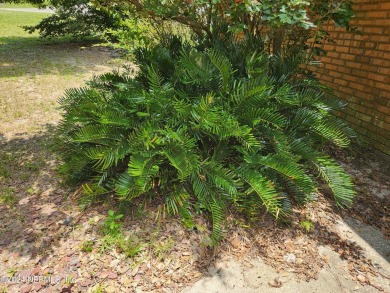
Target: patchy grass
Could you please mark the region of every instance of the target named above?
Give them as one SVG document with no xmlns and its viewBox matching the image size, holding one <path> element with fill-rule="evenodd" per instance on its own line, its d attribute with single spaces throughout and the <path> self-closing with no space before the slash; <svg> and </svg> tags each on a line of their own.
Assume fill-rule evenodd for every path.
<svg viewBox="0 0 390 293">
<path fill-rule="evenodd" d="M 36 8 L 36 6 L 32 5 L 33 4 L 23 3 L 19 4 L 15 3 L 0 3 L 0 8 Z"/>
<path fill-rule="evenodd" d="M 48 14 L 41 13 L 30 13 L 0 10 L 0 29 L 2 33 L 0 37 L 0 83 L 2 87 L 0 94 L 0 133 L 8 139 L 18 133 L 26 134 L 43 130 L 47 124 L 56 123 L 60 118 L 57 101 L 63 94 L 66 88 L 79 86 L 94 74 L 110 71 L 120 65 L 122 61 L 112 58 L 108 50 L 94 45 L 93 40 L 73 41 L 69 38 L 63 38 L 52 40 L 46 40 L 40 39 L 37 33 L 30 35 L 21 28 L 25 25 L 35 25 Z"/>
<path fill-rule="evenodd" d="M 16 199 L 14 195 L 14 191 L 13 188 L 7 188 L 3 190 L 1 188 L 0 191 L 0 204 L 5 204 L 11 206 L 15 203 Z"/>
</svg>

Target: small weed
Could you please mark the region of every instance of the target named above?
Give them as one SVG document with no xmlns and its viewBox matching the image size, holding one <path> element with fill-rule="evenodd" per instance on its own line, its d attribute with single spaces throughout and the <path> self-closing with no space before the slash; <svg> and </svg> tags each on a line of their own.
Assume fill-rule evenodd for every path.
<svg viewBox="0 0 390 293">
<path fill-rule="evenodd" d="M 83 184 L 85 185 L 82 185 L 83 192 L 83 196 L 79 199 L 79 204 L 82 210 L 84 210 L 93 203 L 94 203 L 98 202 L 101 196 L 107 193 L 105 189 L 104 188 L 96 187 L 92 187 L 87 184 Z"/>
<path fill-rule="evenodd" d="M 94 286 L 91 291 L 93 293 L 104 293 L 104 288 L 103 284 L 98 284 Z"/>
<path fill-rule="evenodd" d="M 200 245 L 201 244 L 202 247 L 208 247 L 212 246 L 212 241 L 210 237 L 206 235 L 202 238 Z"/>
<path fill-rule="evenodd" d="M 6 153 L 0 153 L 0 177 L 7 178 L 11 177 L 11 174 L 9 170 L 9 166 L 13 164 L 12 160 L 13 160 L 12 156 Z"/>
<path fill-rule="evenodd" d="M 33 162 L 29 162 L 25 164 L 25 167 L 30 171 L 38 171 L 39 169 L 39 165 Z"/>
<path fill-rule="evenodd" d="M 119 222 L 122 217 L 123 219 L 123 214 L 116 214 L 114 210 L 109 210 L 108 215 L 104 223 L 102 228 L 102 232 L 104 235 L 103 241 L 101 246 L 100 247 L 100 252 L 103 252 L 108 249 L 114 247 L 119 246 L 119 244 L 123 241 L 124 237 L 123 233 L 122 232 L 122 224 L 123 223 Z"/>
<path fill-rule="evenodd" d="M 27 191 L 28 194 L 31 195 L 40 193 L 41 190 L 38 188 L 33 186 L 33 187 L 28 188 Z"/>
<path fill-rule="evenodd" d="M 90 218 L 88 221 L 88 223 L 92 226 L 96 225 L 97 220 L 96 222 L 95 218 Z"/>
<path fill-rule="evenodd" d="M 206 231 L 207 227 L 205 226 L 207 225 L 197 224 L 195 226 L 198 231 L 202 233 L 205 231 Z"/>
<path fill-rule="evenodd" d="M 5 287 L 0 288 L 0 293 L 7 293 L 8 292 L 7 287 L 3 286 Z"/>
<path fill-rule="evenodd" d="M 92 251 L 94 247 L 94 242 L 92 241 L 84 241 L 81 245 L 81 250 L 84 252 L 88 253 L 92 252 Z"/>
<path fill-rule="evenodd" d="M 10 176 L 10 173 L 7 168 L 0 163 L 0 177 L 7 178 L 11 177 Z"/>
<path fill-rule="evenodd" d="M 19 221 L 23 223 L 25 222 L 25 216 L 23 215 L 19 215 L 18 218 Z"/>
<path fill-rule="evenodd" d="M 169 237 L 166 241 L 156 242 L 152 244 L 154 253 L 156 256 L 160 261 L 166 258 L 172 250 L 174 247 L 175 242 L 174 241 L 173 239 Z"/>
<path fill-rule="evenodd" d="M 28 173 L 22 173 L 20 176 L 20 178 L 24 181 L 25 181 L 29 180 L 30 176 L 30 174 Z"/>
<path fill-rule="evenodd" d="M 8 275 L 10 278 L 14 277 L 17 271 L 17 269 L 15 268 L 11 268 L 7 270 Z"/>
<path fill-rule="evenodd" d="M 131 237 L 128 239 L 122 239 L 124 240 L 120 242 L 118 246 L 127 257 L 131 258 L 137 255 L 138 254 L 145 248 L 146 244 L 141 243 L 139 239 L 136 237 Z"/>
<path fill-rule="evenodd" d="M 114 237 L 119 235 L 123 232 L 121 230 L 122 226 L 122 223 L 118 221 L 122 218 L 123 218 L 123 214 L 115 214 L 115 211 L 111 210 L 109 210 L 108 215 L 104 224 L 104 226 L 103 231 L 105 235 L 109 235 Z"/>
<path fill-rule="evenodd" d="M 304 220 L 306 221 L 301 221 L 300 223 L 300 227 L 304 228 L 308 234 L 314 227 L 314 225 L 311 221 L 307 220 Z"/>
<path fill-rule="evenodd" d="M 3 191 L 0 190 L 0 204 L 5 204 L 11 206 L 16 202 L 16 199 L 14 195 L 14 191 L 12 188 L 8 188 Z"/>
</svg>

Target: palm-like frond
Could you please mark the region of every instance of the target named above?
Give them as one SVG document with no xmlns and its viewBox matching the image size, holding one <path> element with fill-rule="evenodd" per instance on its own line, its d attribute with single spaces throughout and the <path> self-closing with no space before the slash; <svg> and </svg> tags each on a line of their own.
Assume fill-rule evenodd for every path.
<svg viewBox="0 0 390 293">
<path fill-rule="evenodd" d="M 320 176 L 328 185 L 332 191 L 336 202 L 339 207 L 346 207 L 350 206 L 355 195 L 354 186 L 350 177 L 334 160 L 328 157 L 320 157 L 314 162 L 319 172 Z"/>
<path fill-rule="evenodd" d="M 276 56 L 269 57 L 252 51 L 242 44 L 226 47 L 222 43 L 212 49 L 202 51 L 188 46 L 173 38 L 167 38 L 164 44 L 152 49 L 142 49 L 135 52 L 140 69 L 135 79 L 116 71 L 95 77 L 88 83 L 89 87 L 68 90 L 60 101 L 64 116 L 58 128 L 62 140 L 61 151 L 63 162 L 61 169 L 69 181 L 88 182 L 107 191 L 113 190 L 122 200 L 131 200 L 139 196 L 157 197 L 165 214 L 179 214 L 186 222 L 191 222 L 192 207 L 210 214 L 213 226 L 211 241 L 216 242 L 222 235 L 224 214 L 227 208 L 233 207 L 245 212 L 257 219 L 262 206 L 277 219 L 287 217 L 295 200 L 302 203 L 315 199 L 317 183 L 313 174 L 314 168 L 331 189 L 339 206 L 346 206 L 352 201 L 354 194 L 352 181 L 335 162 L 321 153 L 318 147 L 325 139 L 343 147 L 349 143 L 350 129 L 329 114 L 339 104 L 328 98 L 330 92 L 315 81 L 301 76 L 299 64 L 302 57 L 298 56 L 286 59 Z"/>
<path fill-rule="evenodd" d="M 282 210 L 282 201 L 283 197 L 275 188 L 275 184 L 271 181 L 264 177 L 259 173 L 245 166 L 241 166 L 243 167 L 237 169 L 237 172 L 241 178 L 250 186 L 244 193 L 249 194 L 255 193 L 259 198 L 264 205 L 268 212 L 277 218 L 280 216 L 284 216 L 288 211 Z"/>
</svg>

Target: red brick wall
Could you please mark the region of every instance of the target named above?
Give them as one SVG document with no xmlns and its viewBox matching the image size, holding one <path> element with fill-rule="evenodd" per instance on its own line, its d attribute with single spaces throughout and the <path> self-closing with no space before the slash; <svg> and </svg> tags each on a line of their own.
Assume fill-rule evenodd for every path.
<svg viewBox="0 0 390 293">
<path fill-rule="evenodd" d="M 356 26 L 365 35 L 359 35 L 347 32 L 343 29 L 329 27 L 330 34 L 335 40 L 336 44 L 327 44 L 324 49 L 328 52 L 326 57 L 321 58 L 322 63 L 317 69 L 317 76 L 326 84 L 330 85 L 340 97 L 348 101 L 349 105 L 340 115 L 348 121 L 354 129 L 374 147 L 390 156 L 390 0 L 354 0 L 354 11 L 356 15 L 350 26 Z"/>
</svg>

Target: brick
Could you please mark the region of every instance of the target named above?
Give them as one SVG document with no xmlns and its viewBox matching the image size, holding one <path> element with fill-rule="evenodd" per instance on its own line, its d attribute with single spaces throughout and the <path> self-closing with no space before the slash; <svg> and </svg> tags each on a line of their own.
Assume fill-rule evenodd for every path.
<svg viewBox="0 0 390 293">
<path fill-rule="evenodd" d="M 342 78 L 349 81 L 356 81 L 357 79 L 357 77 L 356 76 L 348 75 L 343 74 L 343 77 Z"/>
<path fill-rule="evenodd" d="M 390 156 L 390 148 L 386 147 L 388 146 L 379 145 L 375 145 L 375 148 L 380 151 L 384 153 L 386 155 Z"/>
<path fill-rule="evenodd" d="M 387 130 L 385 131 L 390 131 L 390 124 L 385 122 L 384 120 L 374 119 L 374 121 L 372 123 L 377 126 L 381 128 Z"/>
<path fill-rule="evenodd" d="M 361 19 L 359 18 L 363 19 L 366 18 L 367 13 L 368 12 L 364 11 L 355 10 L 354 15 L 355 13 L 355 19 Z"/>
<path fill-rule="evenodd" d="M 340 55 L 340 59 L 347 60 L 354 60 L 355 58 L 355 56 L 351 54 L 349 54 L 341 53 Z"/>
<path fill-rule="evenodd" d="M 350 103 L 349 105 L 348 103 L 348 107 L 359 112 L 364 113 L 365 113 L 366 109 L 365 107 L 357 104 Z"/>
<path fill-rule="evenodd" d="M 364 34 L 362 35 L 354 35 L 354 40 L 367 41 L 369 40 L 369 36 L 368 34 Z"/>
<path fill-rule="evenodd" d="M 362 26 L 370 26 L 375 24 L 375 20 L 371 19 L 363 19 L 359 20 L 356 20 L 355 23 L 354 21 L 355 25 Z"/>
<path fill-rule="evenodd" d="M 380 27 L 366 27 L 363 29 L 363 33 L 364 32 L 367 34 L 381 34 L 382 32 L 382 28 Z"/>
<path fill-rule="evenodd" d="M 386 131 L 386 130 L 381 128 L 377 128 L 377 133 L 381 135 L 383 137 L 388 138 L 386 139 L 390 140 L 390 131 Z"/>
<path fill-rule="evenodd" d="M 352 69 L 341 66 L 337 66 L 337 71 L 343 73 L 347 74 L 351 74 L 351 70 Z"/>
<path fill-rule="evenodd" d="M 359 63 L 370 63 L 372 59 L 372 58 L 368 56 L 358 55 L 360 56 L 356 56 L 352 59 L 349 60 L 353 60 Z"/>
<path fill-rule="evenodd" d="M 380 4 L 380 9 L 383 10 L 390 10 L 390 2 L 384 2 Z"/>
<path fill-rule="evenodd" d="M 389 99 L 382 96 L 382 92 L 380 96 L 376 95 L 374 99 L 376 105 L 385 106 L 389 108 L 390 109 L 390 101 Z M 390 110 L 388 112 L 390 116 Z"/>
<path fill-rule="evenodd" d="M 333 77 L 328 76 L 324 75 L 325 76 L 322 76 L 321 80 L 324 81 L 331 83 L 333 82 Z"/>
<path fill-rule="evenodd" d="M 334 81 L 334 83 L 339 85 L 346 86 L 348 85 L 348 81 L 347 81 L 340 79 L 334 79 L 333 83 Z"/>
<path fill-rule="evenodd" d="M 339 57 L 339 53 L 337 52 L 332 51 L 328 51 L 326 56 L 329 57 L 334 58 L 338 58 Z"/>
<path fill-rule="evenodd" d="M 390 89 L 390 85 L 388 84 L 377 82 L 375 84 L 376 87 L 384 90 L 389 91 Z"/>
<path fill-rule="evenodd" d="M 330 70 L 333 71 L 337 70 L 338 66 L 330 64 L 325 64 L 325 68 Z"/>
<path fill-rule="evenodd" d="M 341 46 L 337 46 L 336 49 L 337 52 L 347 53 L 351 50 L 349 49 L 354 49 L 352 48 Z"/>
<path fill-rule="evenodd" d="M 351 82 L 349 82 L 348 85 L 350 88 L 356 89 L 354 90 L 364 91 L 365 86 L 359 83 Z"/>
<path fill-rule="evenodd" d="M 366 107 L 365 111 L 365 115 L 366 114 L 370 116 L 374 118 L 372 119 L 377 119 L 384 120 L 385 116 L 385 114 L 383 113 L 377 112 L 376 110 L 368 109 Z"/>
<path fill-rule="evenodd" d="M 344 65 L 347 63 L 345 61 L 337 59 L 332 59 L 331 63 L 333 64 L 340 65 Z"/>
<path fill-rule="evenodd" d="M 352 89 L 347 87 L 343 87 L 339 89 L 339 92 L 346 94 L 352 95 L 352 93 L 353 95 L 355 91 Z"/>
<path fill-rule="evenodd" d="M 390 61 L 381 59 L 379 58 L 372 58 L 371 63 L 374 65 L 385 67 L 390 67 Z"/>
<path fill-rule="evenodd" d="M 387 99 L 388 101 L 386 105 L 389 106 L 390 106 L 390 91 L 381 91 L 380 95 L 379 93 L 380 97 Z"/>
<path fill-rule="evenodd" d="M 383 137 L 377 134 L 371 132 L 370 134 L 369 132 L 369 137 L 377 142 L 378 142 L 383 145 L 385 145 L 387 142 L 387 140 Z"/>
<path fill-rule="evenodd" d="M 350 48 L 349 53 L 357 55 L 360 55 L 364 53 L 364 49 L 362 48 Z"/>
<path fill-rule="evenodd" d="M 386 29 L 386 22 L 389 21 L 385 18 L 383 19 L 375 19 L 373 20 L 373 24 L 371 25 L 376 26 L 383 26 L 385 29 L 382 33 L 382 34 L 384 33 Z"/>
<path fill-rule="evenodd" d="M 378 58 L 386 59 L 386 55 L 385 52 L 381 51 L 373 50 L 370 49 L 365 51 L 365 55 Z"/>
<path fill-rule="evenodd" d="M 378 128 L 378 127 L 374 125 L 370 122 L 361 121 L 363 122 L 361 124 L 362 128 L 363 128 L 367 130 L 368 130 L 368 132 L 376 133 Z"/>
<path fill-rule="evenodd" d="M 376 4 L 366 4 L 362 5 L 359 5 L 359 6 L 358 10 L 361 11 L 370 11 L 374 10 L 378 8 L 378 5 Z"/>
<path fill-rule="evenodd" d="M 376 109 L 381 112 L 385 114 L 386 114 L 390 115 L 390 108 L 386 106 L 378 105 L 377 105 Z"/>
<path fill-rule="evenodd" d="M 368 18 L 386 18 L 387 16 L 387 12 L 385 11 L 370 11 L 372 12 L 368 12 L 367 15 Z"/>
<path fill-rule="evenodd" d="M 327 57 L 320 60 L 324 63 L 316 68 L 317 76 L 325 83 L 332 87 L 337 95 L 349 103 L 349 107 L 339 112 L 338 116 L 343 118 L 374 146 L 390 155 L 390 27 L 389 23 L 390 15 L 390 2 L 383 0 L 355 0 L 353 4 L 355 15 L 351 22 L 351 27 L 356 26 L 362 31 L 363 35 L 354 34 L 347 32 L 341 28 L 334 28 L 330 22 L 327 27 L 331 29 L 330 37 L 335 39 L 336 43 L 327 43 L 323 48 L 328 51 Z"/>
<path fill-rule="evenodd" d="M 390 74 L 390 70 L 389 66 L 388 68 L 383 67 L 379 67 L 378 70 L 379 73 L 384 74 L 389 76 Z"/>
<path fill-rule="evenodd" d="M 382 74 L 380 74 L 370 73 L 372 72 L 368 73 L 368 78 L 372 80 L 383 82 L 386 82 L 387 76 Z"/>
<path fill-rule="evenodd" d="M 379 44 L 378 47 L 379 50 L 390 51 L 390 44 Z"/>
<path fill-rule="evenodd" d="M 362 64 L 361 66 L 361 70 L 365 71 L 366 72 L 377 72 L 378 68 L 377 66 L 374 66 L 370 64 Z"/>
<path fill-rule="evenodd" d="M 363 45 L 364 48 L 373 49 L 375 49 L 377 45 L 377 43 L 373 42 L 372 42 L 366 41 L 368 42 L 364 42 Z"/>
<path fill-rule="evenodd" d="M 362 121 L 359 119 L 352 116 L 347 116 L 346 120 L 349 122 L 354 124 L 358 126 L 361 125 Z"/>
<path fill-rule="evenodd" d="M 347 61 L 346 64 L 347 67 L 356 69 L 360 69 L 362 65 L 359 63 L 355 62 L 351 62 Z"/>
<path fill-rule="evenodd" d="M 390 37 L 385 35 L 372 35 L 371 37 L 370 35 L 370 40 L 374 42 L 381 42 L 388 43 L 390 41 Z"/>
</svg>

